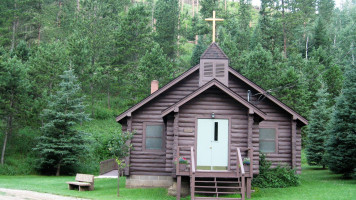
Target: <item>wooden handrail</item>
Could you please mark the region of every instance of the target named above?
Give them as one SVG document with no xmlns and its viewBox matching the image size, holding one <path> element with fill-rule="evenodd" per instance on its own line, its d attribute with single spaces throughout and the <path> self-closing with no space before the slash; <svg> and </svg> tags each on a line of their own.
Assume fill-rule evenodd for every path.
<svg viewBox="0 0 356 200">
<path fill-rule="evenodd" d="M 193 173 L 194 175 L 196 170 L 195 169 L 195 164 L 194 149 L 192 145 L 191 147 L 191 161 L 190 165 L 192 166 L 190 166 L 191 176 Z"/>
<path fill-rule="evenodd" d="M 237 172 L 239 171 L 238 168 L 240 168 L 241 172 L 241 176 L 244 176 L 245 175 L 245 171 L 244 169 L 241 155 L 240 148 L 237 148 Z"/>
</svg>

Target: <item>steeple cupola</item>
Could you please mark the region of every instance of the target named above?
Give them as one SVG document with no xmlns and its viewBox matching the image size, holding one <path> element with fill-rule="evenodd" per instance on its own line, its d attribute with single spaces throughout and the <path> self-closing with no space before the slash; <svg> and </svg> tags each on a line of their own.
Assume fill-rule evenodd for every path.
<svg viewBox="0 0 356 200">
<path fill-rule="evenodd" d="M 202 55 L 200 58 L 200 71 L 199 86 L 201 86 L 213 79 L 216 79 L 225 85 L 228 86 L 228 57 L 214 41 L 207 49 Z"/>
</svg>

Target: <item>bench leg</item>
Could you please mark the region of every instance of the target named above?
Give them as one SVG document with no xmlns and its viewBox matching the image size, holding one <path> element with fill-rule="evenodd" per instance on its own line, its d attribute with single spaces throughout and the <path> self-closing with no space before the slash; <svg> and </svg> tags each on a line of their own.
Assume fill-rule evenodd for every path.
<svg viewBox="0 0 356 200">
<path fill-rule="evenodd" d="M 68 186 L 69 190 L 74 190 L 74 185 L 69 184 Z"/>
</svg>

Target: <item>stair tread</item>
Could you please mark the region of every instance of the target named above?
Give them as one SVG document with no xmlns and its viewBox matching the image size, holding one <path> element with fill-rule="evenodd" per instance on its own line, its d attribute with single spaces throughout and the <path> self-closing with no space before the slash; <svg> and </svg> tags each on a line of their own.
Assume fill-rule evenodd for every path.
<svg viewBox="0 0 356 200">
<path fill-rule="evenodd" d="M 195 182 L 208 183 L 213 183 L 217 182 L 218 183 L 241 183 L 238 181 L 205 181 L 195 180 Z"/>
<path fill-rule="evenodd" d="M 230 186 L 201 186 L 197 185 L 199 186 L 195 185 L 195 187 L 200 188 L 228 188 L 239 189 L 242 187 L 238 186 L 234 187 Z"/>
<path fill-rule="evenodd" d="M 241 200 L 241 198 L 233 198 L 229 197 L 231 198 L 217 197 L 196 197 L 193 199 L 198 200 Z"/>
<path fill-rule="evenodd" d="M 216 193 L 221 194 L 241 194 L 241 192 L 223 192 L 209 191 L 195 191 L 195 193 L 199 193 L 202 194 L 206 193 L 211 194 L 218 194 Z"/>
</svg>

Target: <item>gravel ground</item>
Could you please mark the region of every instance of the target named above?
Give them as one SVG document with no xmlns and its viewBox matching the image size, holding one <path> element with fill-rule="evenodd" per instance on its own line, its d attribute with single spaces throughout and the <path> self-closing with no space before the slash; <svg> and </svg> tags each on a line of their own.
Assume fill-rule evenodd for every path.
<svg viewBox="0 0 356 200">
<path fill-rule="evenodd" d="M 78 198 L 72 197 L 68 197 L 50 194 L 46 193 L 42 193 L 30 191 L 22 190 L 8 189 L 0 188 L 0 200 L 89 200 L 87 199 Z"/>
</svg>

